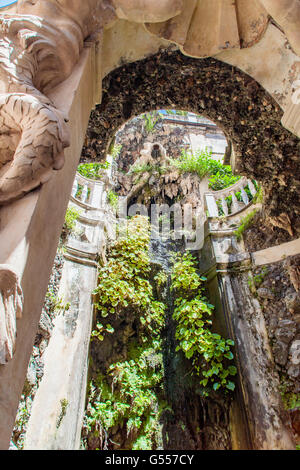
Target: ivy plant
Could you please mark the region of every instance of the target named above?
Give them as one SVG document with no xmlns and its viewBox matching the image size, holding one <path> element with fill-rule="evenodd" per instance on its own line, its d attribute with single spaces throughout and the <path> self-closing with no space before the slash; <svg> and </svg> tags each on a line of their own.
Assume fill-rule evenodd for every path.
<svg viewBox="0 0 300 470">
<path fill-rule="evenodd" d="M 150 273 L 149 245 L 150 229 L 148 217 L 136 216 L 128 221 L 127 227 L 121 229 L 117 240 L 110 246 L 107 263 L 99 268 L 98 285 L 94 293 L 96 309 L 100 318 L 92 332 L 92 340 L 103 341 L 106 334 L 114 334 L 113 319 L 126 313 L 136 318 L 139 332 L 139 339 L 131 342 L 126 360 L 111 363 L 105 374 L 101 374 L 90 383 L 89 403 L 85 420 L 85 424 L 89 432 L 96 436 L 102 433 L 109 435 L 114 427 L 126 428 L 127 437 L 133 439 L 132 449 L 152 449 L 159 433 L 159 417 L 164 405 L 163 397 L 163 364 L 161 350 L 161 331 L 164 324 L 164 304 L 155 300 L 149 279 Z"/>
<path fill-rule="evenodd" d="M 234 357 L 231 349 L 234 343 L 231 339 L 224 339 L 219 334 L 211 332 L 213 306 L 209 303 L 204 295 L 204 283 L 206 279 L 198 275 L 195 265 L 196 261 L 189 252 L 184 254 L 176 254 L 173 259 L 173 266 L 171 278 L 171 288 L 175 293 L 175 306 L 173 317 L 176 322 L 176 338 L 178 342 L 177 351 L 180 350 L 185 354 L 186 358 L 192 361 L 193 368 L 193 372 L 200 377 L 200 383 L 203 387 L 203 395 L 208 396 L 211 389 L 215 391 L 221 388 L 232 392 L 235 388 L 235 384 L 230 378 L 238 373 L 236 367 L 230 364 Z"/>
</svg>

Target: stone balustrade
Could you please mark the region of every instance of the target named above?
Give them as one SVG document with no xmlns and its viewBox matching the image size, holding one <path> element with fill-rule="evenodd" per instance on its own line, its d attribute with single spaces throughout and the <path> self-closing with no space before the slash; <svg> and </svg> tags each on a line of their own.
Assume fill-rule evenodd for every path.
<svg viewBox="0 0 300 470">
<path fill-rule="evenodd" d="M 220 191 L 213 191 L 205 193 L 205 198 L 206 208 L 208 212 L 208 217 L 218 217 L 234 215 L 248 207 L 257 192 L 256 188 L 253 182 L 245 177 L 243 177 L 233 185 Z"/>
<path fill-rule="evenodd" d="M 82 176 L 77 171 L 73 184 L 71 196 L 71 200 L 81 206 L 87 206 L 97 208 L 101 207 L 103 205 L 105 198 L 104 182 L 100 181 L 95 181 Z"/>
</svg>

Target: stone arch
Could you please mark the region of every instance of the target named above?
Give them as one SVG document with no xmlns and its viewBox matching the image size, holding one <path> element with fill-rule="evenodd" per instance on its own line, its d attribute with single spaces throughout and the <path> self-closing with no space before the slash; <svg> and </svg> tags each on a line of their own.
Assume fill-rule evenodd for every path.
<svg viewBox="0 0 300 470">
<path fill-rule="evenodd" d="M 236 172 L 258 180 L 263 184 L 265 195 L 265 206 L 269 217 L 278 224 L 286 227 L 286 221 L 290 221 L 295 234 L 300 232 L 299 217 L 299 180 L 296 176 L 299 172 L 300 140 L 283 127 L 281 121 L 283 112 L 279 106 L 260 84 L 248 75 L 236 68 L 223 62 L 210 58 L 200 60 L 184 56 L 179 51 L 164 51 L 140 61 L 124 65 L 108 74 L 103 81 L 103 96 L 101 104 L 92 112 L 87 134 L 87 144 L 83 149 L 83 156 L 90 157 L 90 149 L 102 159 L 105 155 L 116 131 L 128 120 L 142 113 L 161 108 L 176 108 L 201 114 L 218 124 L 233 144 L 236 158 L 235 165 Z M 279 222 L 282 217 L 285 222 Z"/>
</svg>

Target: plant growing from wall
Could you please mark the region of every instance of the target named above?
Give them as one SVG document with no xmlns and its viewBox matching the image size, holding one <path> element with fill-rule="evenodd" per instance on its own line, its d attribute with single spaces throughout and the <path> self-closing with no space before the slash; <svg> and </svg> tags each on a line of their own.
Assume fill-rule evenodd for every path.
<svg viewBox="0 0 300 470">
<path fill-rule="evenodd" d="M 122 149 L 122 145 L 120 144 L 114 144 L 111 149 L 110 152 L 112 156 L 113 160 L 117 159 L 118 155 L 119 156 Z"/>
<path fill-rule="evenodd" d="M 157 112 L 150 112 L 145 114 L 144 113 L 143 117 L 145 125 L 145 129 L 148 134 L 153 132 L 155 126 L 157 123 L 161 118 L 161 114 Z"/>
<path fill-rule="evenodd" d="M 76 208 L 73 206 L 69 206 L 67 209 L 65 216 L 64 226 L 63 227 L 63 231 L 64 231 L 66 235 L 74 231 L 76 226 L 76 222 L 78 219 L 80 215 L 81 211 Z"/>
<path fill-rule="evenodd" d="M 226 188 L 237 182 L 241 177 L 233 175 L 231 167 L 228 165 L 224 165 L 220 162 L 212 158 L 212 152 L 206 149 L 204 150 L 198 150 L 193 153 L 191 150 L 182 150 L 181 157 L 178 159 L 171 159 L 172 165 L 179 169 L 183 173 L 196 173 L 201 179 L 209 175 L 209 188 L 216 191 Z"/>
<path fill-rule="evenodd" d="M 118 194 L 111 190 L 109 190 L 107 194 L 107 200 L 111 207 L 115 210 L 116 210 L 118 206 L 118 202 L 119 198 Z"/>
<path fill-rule="evenodd" d="M 153 285 L 159 289 L 167 285 L 168 275 L 163 270 L 157 273 L 150 284 L 151 268 L 149 256 L 150 226 L 147 217 L 137 216 L 128 221 L 128 226 L 121 226 L 118 238 L 109 248 L 106 264 L 99 267 L 98 285 L 94 293 L 95 306 L 97 310 L 96 324 L 92 332 L 93 344 L 102 344 L 109 337 L 114 338 L 118 331 L 118 318 L 123 324 L 127 317 L 134 323 L 136 332 L 127 342 L 126 357 L 121 360 L 111 360 L 108 366 L 94 374 L 89 389 L 89 399 L 85 419 L 86 436 L 96 439 L 100 448 L 106 449 L 113 445 L 118 447 L 120 439 L 126 449 L 155 449 L 162 445 L 162 425 L 160 421 L 163 412 L 170 409 L 164 387 L 164 371 L 162 353 L 162 334 L 164 326 L 166 305 L 155 299 Z M 207 396 L 214 390 L 223 389 L 227 391 L 234 391 L 234 383 L 229 379 L 236 374 L 236 368 L 230 364 L 233 358 L 231 350 L 232 342 L 211 331 L 211 318 L 213 306 L 208 302 L 203 293 L 205 279 L 197 274 L 194 258 L 189 254 L 175 256 L 171 279 L 171 288 L 175 296 L 175 309 L 173 315 L 176 325 L 176 336 L 179 350 L 191 361 L 194 374 L 199 377 L 203 396 Z"/>
<path fill-rule="evenodd" d="M 255 215 L 257 211 L 255 208 L 253 211 L 249 212 L 246 216 L 241 219 L 240 224 L 237 230 L 234 232 L 238 241 L 240 241 L 245 230 L 249 228 L 253 222 L 254 220 Z"/>
<path fill-rule="evenodd" d="M 78 172 L 83 176 L 89 179 L 96 180 L 100 180 L 103 176 L 103 170 L 105 170 L 109 168 L 110 167 L 110 163 L 106 161 L 102 163 L 96 162 L 98 163 L 90 163 L 80 164 L 77 169 Z"/>
<path fill-rule="evenodd" d="M 98 317 L 103 319 L 98 321 L 92 333 L 92 339 L 102 341 L 107 333 L 114 334 L 112 324 L 115 318 L 128 314 L 136 319 L 140 336 L 131 341 L 126 360 L 111 363 L 105 374 L 100 374 L 91 382 L 89 404 L 86 416 L 86 428 L 95 435 L 110 435 L 112 428 L 117 427 L 124 430 L 128 438 L 132 437 L 132 449 L 153 449 L 153 441 L 158 439 L 159 418 L 163 405 L 162 394 L 163 367 L 162 363 L 160 334 L 164 323 L 164 305 L 154 298 L 151 284 L 148 279 L 150 274 L 149 243 L 150 226 L 147 218 L 138 216 L 128 221 L 128 226 L 121 229 L 118 238 L 109 249 L 107 265 L 100 267 L 98 285 L 94 293 Z"/>
<path fill-rule="evenodd" d="M 171 279 L 171 288 L 175 293 L 175 306 L 173 317 L 176 322 L 176 338 L 178 342 L 177 350 L 182 350 L 186 357 L 192 361 L 193 368 L 193 372 L 201 378 L 200 383 L 203 387 L 203 395 L 208 396 L 211 390 L 217 391 L 219 389 L 234 391 L 235 385 L 230 378 L 237 373 L 236 367 L 229 362 L 233 360 L 233 355 L 231 348 L 235 343 L 230 339 L 224 339 L 218 334 L 211 332 L 213 305 L 209 304 L 204 294 L 204 283 L 206 279 L 198 275 L 195 266 L 195 260 L 189 252 L 184 254 L 177 254 L 174 258 Z"/>
</svg>

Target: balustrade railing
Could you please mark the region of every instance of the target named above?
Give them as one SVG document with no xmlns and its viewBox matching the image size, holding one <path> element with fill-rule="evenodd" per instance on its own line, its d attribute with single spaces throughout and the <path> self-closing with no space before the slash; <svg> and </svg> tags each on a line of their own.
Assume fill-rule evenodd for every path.
<svg viewBox="0 0 300 470">
<path fill-rule="evenodd" d="M 108 170 L 104 171 L 101 180 L 94 180 L 87 178 L 76 172 L 71 194 L 71 199 L 78 204 L 97 209 L 104 207 L 106 200 L 106 193 L 111 184 L 111 169 L 109 168 Z M 107 160 L 111 165 L 111 156 L 107 155 Z"/>
<path fill-rule="evenodd" d="M 243 177 L 235 184 L 229 187 L 219 191 L 213 191 L 205 193 L 206 206 L 209 217 L 218 217 L 234 215 L 247 207 L 251 202 L 257 192 L 255 185 L 250 179 Z"/>
</svg>

